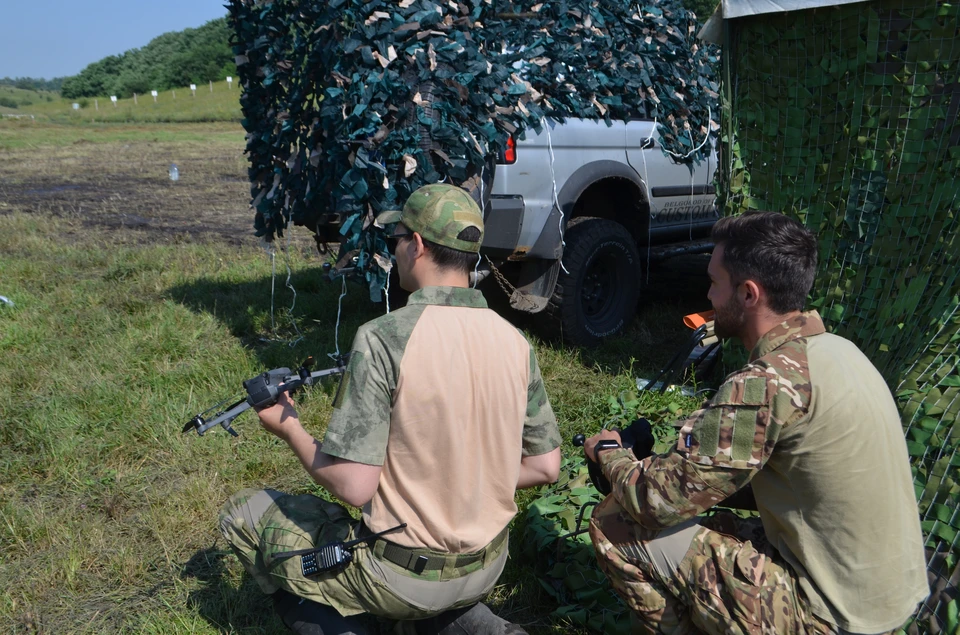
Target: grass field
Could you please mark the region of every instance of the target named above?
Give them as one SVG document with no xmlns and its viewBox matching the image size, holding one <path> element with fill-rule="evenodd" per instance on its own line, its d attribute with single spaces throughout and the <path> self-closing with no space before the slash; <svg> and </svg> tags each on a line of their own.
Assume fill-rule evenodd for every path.
<svg viewBox="0 0 960 635">
<path fill-rule="evenodd" d="M 216 531 L 216 513 L 228 495 L 241 488 L 265 486 L 320 494 L 284 444 L 261 430 L 251 414 L 237 420 L 238 440 L 218 429 L 201 438 L 179 432 L 189 417 L 238 392 L 241 381 L 267 368 L 294 365 L 312 353 L 322 361 L 338 347 L 347 350 L 357 326 L 384 310 L 369 303 L 359 285 L 349 286 L 336 339 L 339 285 L 323 279 L 314 243 L 305 232 L 291 231 L 273 260 L 252 235 L 242 131 L 237 124 L 63 124 L 47 121 L 3 120 L 0 127 L 0 293 L 14 304 L 0 303 L 0 601 L 0 633 L 282 633 L 283 627 Z M 648 290 L 640 313 L 625 335 L 588 352 L 534 339 L 549 395 L 560 420 L 567 455 L 579 452 L 569 444 L 573 433 L 598 429 L 610 412 L 608 398 L 632 387 L 635 377 L 655 374 L 685 337 L 679 316 L 706 307 L 703 275 L 674 278 Z M 512 531 L 514 556 L 490 602 L 496 611 L 535 633 L 579 632 L 549 615 L 555 606 L 532 574 L 532 564 L 518 555 L 523 512 Z M 322 436 L 335 387 L 327 385 L 299 397 L 303 418 L 316 436 Z M 643 397 L 642 409 L 655 417 L 669 416 L 663 397 Z M 497 306 L 505 304 L 494 284 L 484 291 Z M 171 161 L 181 166 L 178 183 L 166 178 Z M 537 494 L 529 491 L 518 498 L 522 510 Z"/>
<path fill-rule="evenodd" d="M 65 99 L 53 93 L 30 91 L 0 86 L 0 115 L 17 115 L 27 119 L 32 115 L 35 121 L 78 124 L 83 123 L 143 123 L 240 121 L 242 116 L 239 103 L 240 91 L 236 77 L 231 88 L 225 81 L 212 83 L 212 92 L 209 84 L 198 85 L 194 95 L 187 87 L 159 92 L 155 102 L 150 94 L 118 99 L 115 106 L 107 96 L 97 98 Z M 5 105 L 10 99 L 19 104 L 16 109 Z M 72 106 L 75 102 L 81 107 L 75 111 Z"/>
</svg>

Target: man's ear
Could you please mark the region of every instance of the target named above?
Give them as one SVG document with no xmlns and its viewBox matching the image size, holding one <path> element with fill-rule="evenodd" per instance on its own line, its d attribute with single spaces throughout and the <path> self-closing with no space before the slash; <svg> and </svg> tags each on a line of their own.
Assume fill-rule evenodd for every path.
<svg viewBox="0 0 960 635">
<path fill-rule="evenodd" d="M 422 236 L 417 232 L 413 232 L 411 239 L 411 247 L 413 250 L 413 258 L 418 259 L 424 255 L 426 251 L 426 247 L 423 242 Z"/>
<path fill-rule="evenodd" d="M 761 302 L 761 298 L 763 294 L 762 288 L 754 281 L 748 279 L 740 285 L 740 293 L 742 294 L 743 306 L 746 308 L 753 308 L 758 306 Z"/>
</svg>

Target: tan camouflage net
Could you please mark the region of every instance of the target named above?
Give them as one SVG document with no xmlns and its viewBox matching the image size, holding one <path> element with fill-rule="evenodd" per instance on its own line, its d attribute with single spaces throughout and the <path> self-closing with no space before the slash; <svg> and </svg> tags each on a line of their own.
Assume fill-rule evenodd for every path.
<svg viewBox="0 0 960 635">
<path fill-rule="evenodd" d="M 896 394 L 901 409 L 928 550 L 928 568 L 934 591 L 907 632 L 923 633 L 958 632 L 957 592 L 960 519 L 958 514 L 960 445 L 960 266 L 960 5 L 926 0 L 879 0 L 862 3 L 729 20 L 724 46 L 724 148 L 722 200 L 726 215 L 757 208 L 781 211 L 797 218 L 819 235 L 821 263 L 812 298 L 831 331 L 854 340 L 876 364 Z"/>
</svg>

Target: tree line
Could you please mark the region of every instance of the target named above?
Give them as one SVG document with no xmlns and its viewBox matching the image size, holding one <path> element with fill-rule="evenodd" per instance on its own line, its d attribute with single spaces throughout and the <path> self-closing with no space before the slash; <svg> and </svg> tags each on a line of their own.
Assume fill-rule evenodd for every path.
<svg viewBox="0 0 960 635">
<path fill-rule="evenodd" d="M 8 77 L 4 77 L 0 79 L 0 86 L 4 86 L 9 87 L 32 91 L 41 91 L 60 92 L 65 77 L 59 77 L 47 80 L 47 79 L 27 77 L 20 77 L 14 78 Z"/>
<path fill-rule="evenodd" d="M 198 28 L 189 28 L 182 31 L 165 33 L 151 40 L 146 46 L 106 57 L 85 67 L 79 74 L 62 79 L 61 95 L 69 99 L 115 95 L 119 97 L 129 97 L 134 93 L 143 94 L 153 90 L 165 90 L 190 84 L 221 80 L 236 73 L 233 54 L 229 41 L 230 30 L 224 17 L 209 22 Z"/>
</svg>

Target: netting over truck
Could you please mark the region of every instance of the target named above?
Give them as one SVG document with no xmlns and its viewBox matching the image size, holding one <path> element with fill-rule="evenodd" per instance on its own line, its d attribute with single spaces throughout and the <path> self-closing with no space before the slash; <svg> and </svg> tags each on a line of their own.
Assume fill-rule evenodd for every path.
<svg viewBox="0 0 960 635">
<path fill-rule="evenodd" d="M 879 368 L 898 399 L 911 458 L 923 529 L 926 536 L 933 593 L 909 632 L 956 632 L 958 625 L 957 582 L 960 551 L 960 472 L 960 155 L 960 4 L 922 0 L 878 0 L 726 20 L 723 46 L 724 210 L 729 215 L 756 208 L 784 212 L 799 219 L 819 236 L 821 262 L 812 298 L 831 331 L 855 341 Z"/>
<path fill-rule="evenodd" d="M 637 3 L 631 0 L 537 2 L 492 0 L 231 0 L 228 5 L 241 84 L 256 232 L 268 238 L 281 234 L 289 221 L 315 231 L 318 243 L 341 242 L 348 251 L 361 247 L 358 269 L 364 272 L 375 297 L 386 275 L 366 259 L 386 251 L 382 236 L 369 228 L 377 212 L 402 205 L 413 189 L 438 181 L 452 182 L 473 191 L 478 202 L 493 176 L 493 160 L 510 135 L 541 126 L 542 118 L 657 119 L 663 147 L 695 162 L 713 149 L 696 150 L 700 139 L 717 134 L 710 120 L 718 89 L 714 74 L 717 49 L 696 40 L 697 19 L 676 0 Z"/>
</svg>

